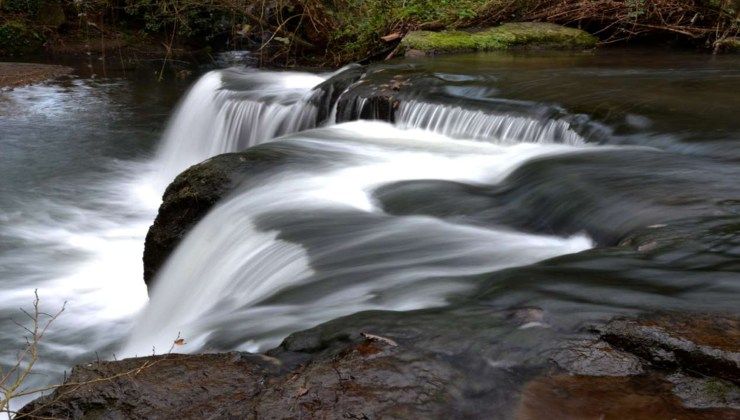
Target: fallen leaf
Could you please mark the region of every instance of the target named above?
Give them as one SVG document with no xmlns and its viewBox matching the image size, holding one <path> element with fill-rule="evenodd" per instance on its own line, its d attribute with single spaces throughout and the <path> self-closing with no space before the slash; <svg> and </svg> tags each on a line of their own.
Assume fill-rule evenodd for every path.
<svg viewBox="0 0 740 420">
<path fill-rule="evenodd" d="M 378 341 L 394 347 L 398 346 L 398 345 L 394 340 L 380 336 L 362 332 L 360 335 L 366 339 L 374 341 Z"/>
</svg>

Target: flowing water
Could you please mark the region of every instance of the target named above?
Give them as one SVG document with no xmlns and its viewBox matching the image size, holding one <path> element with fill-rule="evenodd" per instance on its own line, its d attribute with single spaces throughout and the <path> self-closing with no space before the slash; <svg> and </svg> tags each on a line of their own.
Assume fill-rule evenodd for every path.
<svg viewBox="0 0 740 420">
<path fill-rule="evenodd" d="M 363 68 L 351 66 L 333 73 L 272 72 L 233 68 L 208 72 L 193 84 L 163 130 L 173 99 L 184 91 L 181 83 L 154 84 L 134 78 L 78 79 L 0 93 L 0 275 L 0 364 L 11 365 L 24 334 L 12 321 L 23 321 L 17 307 L 28 307 L 37 288 L 45 311 L 52 312 L 67 301 L 67 308 L 45 340 L 37 384 L 56 380 L 60 372 L 83 360 L 167 352 L 178 333 L 189 342 L 177 351 L 264 350 L 276 345 L 290 333 L 363 310 L 406 311 L 427 308 L 449 308 L 469 300 L 499 308 L 537 305 L 567 334 L 587 322 L 627 311 L 665 309 L 734 311 L 740 305 L 737 230 L 717 232 L 740 219 L 740 122 L 735 115 L 740 106 L 740 59 L 733 57 L 606 52 L 598 54 L 508 55 L 487 54 L 398 62 Z M 181 170 L 210 157 L 251 147 L 279 151 L 289 158 L 269 170 L 254 173 L 189 232 L 156 277 L 148 298 L 142 278 L 141 257 L 145 233 L 155 216 L 163 189 Z M 694 243 L 634 256 L 609 248 L 641 228 L 671 224 L 688 224 Z M 394 98 L 379 104 L 370 93 L 386 89 Z"/>
</svg>

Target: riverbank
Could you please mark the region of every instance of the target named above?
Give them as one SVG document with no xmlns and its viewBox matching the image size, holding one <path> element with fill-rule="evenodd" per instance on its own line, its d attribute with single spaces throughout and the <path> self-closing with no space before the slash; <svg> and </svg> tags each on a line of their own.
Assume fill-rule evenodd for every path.
<svg viewBox="0 0 740 420">
<path fill-rule="evenodd" d="M 383 1 L 332 0 L 328 1 L 280 0 L 269 5 L 249 0 L 234 0 L 208 3 L 190 2 L 175 5 L 169 0 L 142 2 L 102 2 L 90 3 L 60 0 L 48 2 L 6 1 L 0 10 L 0 57 L 18 57 L 45 52 L 59 54 L 113 53 L 123 56 L 153 55 L 172 58 L 183 52 L 198 52 L 205 55 L 219 51 L 245 49 L 258 51 L 259 64 L 275 66 L 339 66 L 350 62 L 381 60 L 389 56 L 407 34 L 416 31 L 477 31 L 511 22 L 534 22 L 551 23 L 584 30 L 598 37 L 602 45 L 627 45 L 646 42 L 719 52 L 736 49 L 738 33 L 738 13 L 732 1 L 704 1 L 672 0 L 663 2 L 599 1 L 532 2 L 528 1 L 468 0 L 456 3 L 441 0 Z"/>
</svg>

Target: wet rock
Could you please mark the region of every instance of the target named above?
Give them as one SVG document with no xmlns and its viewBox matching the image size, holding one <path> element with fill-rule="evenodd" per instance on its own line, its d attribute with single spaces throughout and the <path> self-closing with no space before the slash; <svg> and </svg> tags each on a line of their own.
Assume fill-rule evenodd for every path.
<svg viewBox="0 0 740 420">
<path fill-rule="evenodd" d="M 25 407 L 23 412 L 48 417 L 83 418 L 188 418 L 208 416 L 219 418 L 411 418 L 558 418 L 738 418 L 736 386 L 730 382 L 682 373 L 665 372 L 635 354 L 617 349 L 600 339 L 579 340 L 561 348 L 554 357 L 560 366 L 554 370 L 540 362 L 555 338 L 550 328 L 522 328 L 532 322 L 546 322 L 549 315 L 540 308 L 528 307 L 499 311 L 486 306 L 471 305 L 456 307 L 405 312 L 369 311 L 340 318 L 289 336 L 280 346 L 261 355 L 238 353 L 199 355 L 168 355 L 78 366 L 63 388 Z"/>
<path fill-rule="evenodd" d="M 391 84 L 394 83 L 394 78 L 378 78 L 372 81 L 364 80 L 352 86 L 352 88 L 348 93 L 339 98 L 337 105 L 337 122 L 342 122 L 360 120 L 379 120 L 383 121 L 394 122 L 397 108 L 399 103 L 398 96 L 398 90 L 391 89 Z"/>
<path fill-rule="evenodd" d="M 343 68 L 334 75 L 314 88 L 311 100 L 318 108 L 317 125 L 326 121 L 330 115 L 332 109 L 337 102 L 341 94 L 343 93 L 361 78 L 366 70 L 365 66 L 357 64 L 352 64 Z"/>
<path fill-rule="evenodd" d="M 592 376 L 628 376 L 640 374 L 644 372 L 643 364 L 640 358 L 629 353 L 620 351 L 600 340 L 582 340 L 574 343 L 570 343 L 552 357 L 558 366 L 572 374 Z"/>
<path fill-rule="evenodd" d="M 313 148 L 292 141 L 287 138 L 277 142 L 256 146 L 242 152 L 223 154 L 206 160 L 189 168 L 176 177 L 163 194 L 163 201 L 153 224 L 147 233 L 143 257 L 144 271 L 144 281 L 150 289 L 154 283 L 156 274 L 171 253 L 191 228 L 206 215 L 216 203 L 237 188 L 259 185 L 261 175 L 273 170 L 278 170 L 283 165 L 290 165 L 293 170 L 309 165 L 315 165 L 316 160 L 323 159 L 339 162 L 346 157 L 338 153 Z"/>
<path fill-rule="evenodd" d="M 256 406 L 256 412 L 265 414 L 280 413 L 280 418 L 403 418 L 424 413 L 431 416 L 443 415 L 455 396 L 447 385 L 459 372 L 448 368 L 444 361 L 436 360 L 415 349 L 391 345 L 378 340 L 366 339 L 345 345 L 338 351 L 331 349 L 320 354 L 317 360 L 294 372 L 289 379 L 263 393 Z"/>
<path fill-rule="evenodd" d="M 222 154 L 191 167 L 176 177 L 166 190 L 157 217 L 147 233 L 143 258 L 144 268 L 144 281 L 150 288 L 156 273 L 177 245 L 194 224 L 201 220 L 214 204 L 244 180 L 248 171 L 256 174 L 258 168 L 280 160 L 285 157 L 278 149 L 266 150 L 257 148 L 243 153 Z"/>
<path fill-rule="evenodd" d="M 680 369 L 727 380 L 740 384 L 740 319 L 733 317 L 720 315 L 667 313 L 661 315 L 632 319 L 627 318 L 613 320 L 605 326 L 602 336 L 605 341 L 616 347 L 637 355 L 658 367 L 672 369 Z"/>
<path fill-rule="evenodd" d="M 451 310 L 432 310 L 405 312 L 372 311 L 341 318 L 289 336 L 280 346 L 261 355 L 238 353 L 207 355 L 170 355 L 95 364 L 76 368 L 66 385 L 47 398 L 35 401 L 23 410 L 39 416 L 74 418 L 159 418 L 213 416 L 217 418 L 377 418 L 512 418 L 522 380 L 534 377 L 539 368 L 521 365 L 513 354 L 522 343 L 517 339 L 511 352 L 502 351 L 498 342 L 503 333 L 537 338 L 543 334 L 535 329 L 517 329 L 527 320 L 519 318 L 516 311 L 502 311 L 476 307 Z M 512 358 L 507 363 L 492 359 L 498 354 Z"/>
<path fill-rule="evenodd" d="M 119 419 L 170 418 L 239 417 L 249 412 L 250 401 L 273 378 L 280 372 L 281 366 L 276 362 L 261 356 L 242 353 L 224 353 L 222 354 L 188 355 L 177 354 L 128 359 L 116 362 L 100 362 L 75 367 L 64 385 L 49 396 L 38 399 L 23 408 L 22 413 L 33 418 L 110 418 Z"/>
<path fill-rule="evenodd" d="M 48 397 L 34 401 L 23 409 L 24 414 L 57 418 L 263 418 L 402 418 L 421 414 L 437 417 L 449 415 L 455 395 L 448 382 L 461 382 L 460 372 L 450 368 L 449 364 L 413 347 L 394 346 L 377 339 L 360 338 L 356 340 L 335 342 L 326 349 L 312 354 L 277 351 L 271 357 L 242 353 L 203 355 L 169 355 L 92 364 L 76 367 L 66 384 Z"/>
<path fill-rule="evenodd" d="M 740 418 L 740 388 L 733 382 L 737 371 L 738 329 L 739 318 L 715 314 L 690 314 L 665 313 L 644 315 L 638 318 L 620 318 L 612 320 L 600 328 L 600 338 L 570 342 L 552 357 L 557 366 L 569 374 L 546 375 L 531 382 L 524 389 L 520 417 L 535 418 L 549 411 L 557 413 L 556 418 L 719 418 Z"/>
<path fill-rule="evenodd" d="M 731 383 L 716 378 L 698 377 L 681 374 L 674 374 L 666 377 L 666 379 L 673 384 L 673 394 L 679 397 L 682 401 L 683 405 L 693 408 L 701 408 L 724 407 L 740 410 L 740 387 Z"/>
</svg>

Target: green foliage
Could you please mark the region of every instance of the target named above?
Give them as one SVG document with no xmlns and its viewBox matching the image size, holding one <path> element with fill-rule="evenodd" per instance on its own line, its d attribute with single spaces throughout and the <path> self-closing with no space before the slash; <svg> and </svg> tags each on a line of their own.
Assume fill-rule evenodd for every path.
<svg viewBox="0 0 740 420">
<path fill-rule="evenodd" d="M 231 3 L 219 3 L 211 1 L 181 0 L 129 0 L 126 4 L 125 10 L 128 14 L 143 19 L 145 31 L 152 33 L 170 33 L 176 27 L 176 35 L 186 38 L 210 41 L 214 36 L 229 32 L 236 23 L 242 23 L 244 19 L 243 15 L 238 12 L 246 7 L 243 1 L 235 1 Z"/>
<path fill-rule="evenodd" d="M 372 50 L 380 47 L 379 38 L 393 30 L 409 26 L 413 27 L 425 23 L 434 23 L 448 27 L 453 27 L 478 16 L 478 11 L 490 1 L 488 0 L 342 0 L 334 2 L 334 16 L 337 22 L 337 29 L 332 35 L 333 44 L 340 46 L 337 51 L 340 56 L 350 56 L 354 57 L 366 55 Z"/>
<path fill-rule="evenodd" d="M 30 16 L 35 16 L 39 10 L 42 0 L 1 0 L 0 4 L 2 4 L 2 10 L 9 12 L 14 13 L 24 14 Z"/>
<path fill-rule="evenodd" d="M 647 11 L 646 8 L 645 0 L 626 0 L 625 4 L 628 10 L 628 17 L 631 19 L 636 19 L 646 14 Z"/>
<path fill-rule="evenodd" d="M 13 21 L 8 21 L 0 26 L 0 54 L 13 56 L 33 53 L 41 47 L 43 43 L 43 37 L 37 33 L 29 29 L 23 22 Z"/>
</svg>

